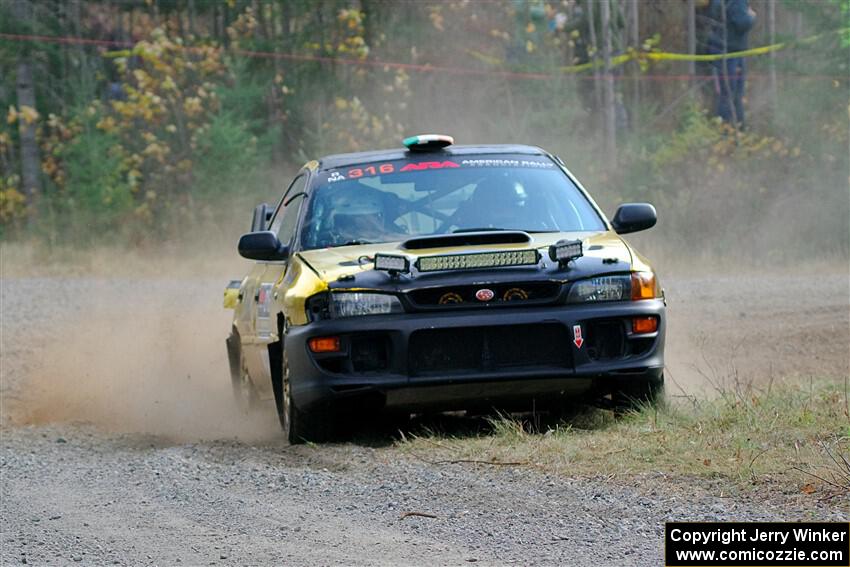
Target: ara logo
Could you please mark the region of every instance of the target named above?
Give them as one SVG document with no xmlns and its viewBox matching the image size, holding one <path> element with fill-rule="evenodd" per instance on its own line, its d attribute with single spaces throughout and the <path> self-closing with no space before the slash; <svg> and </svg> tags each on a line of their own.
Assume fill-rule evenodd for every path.
<svg viewBox="0 0 850 567">
<path fill-rule="evenodd" d="M 416 171 L 432 169 L 453 168 L 459 168 L 460 165 L 451 161 L 433 161 L 429 162 L 410 163 L 401 168 L 401 172 L 408 171 Z"/>
<path fill-rule="evenodd" d="M 582 336 L 582 330 L 580 325 L 574 325 L 573 328 L 574 339 L 574 343 L 577 348 L 581 348 L 582 344 L 583 344 L 584 340 Z"/>
<path fill-rule="evenodd" d="M 483 302 L 487 302 L 493 299 L 495 295 L 494 291 L 485 288 L 477 291 L 475 295 L 476 299 Z"/>
</svg>

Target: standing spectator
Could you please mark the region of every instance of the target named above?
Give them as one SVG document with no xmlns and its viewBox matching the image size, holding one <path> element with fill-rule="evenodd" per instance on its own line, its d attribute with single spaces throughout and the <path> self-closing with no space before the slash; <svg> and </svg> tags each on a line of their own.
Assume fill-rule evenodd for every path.
<svg viewBox="0 0 850 567">
<path fill-rule="evenodd" d="M 708 13 L 711 24 L 711 31 L 709 39 L 709 53 L 716 54 L 734 53 L 748 49 L 748 35 L 755 22 L 756 13 L 749 5 L 748 0 L 710 0 Z M 737 127 L 744 128 L 744 117 L 743 98 L 745 87 L 745 63 L 743 58 L 733 57 L 714 62 L 713 68 L 715 99 L 715 111 L 724 121 Z"/>
</svg>

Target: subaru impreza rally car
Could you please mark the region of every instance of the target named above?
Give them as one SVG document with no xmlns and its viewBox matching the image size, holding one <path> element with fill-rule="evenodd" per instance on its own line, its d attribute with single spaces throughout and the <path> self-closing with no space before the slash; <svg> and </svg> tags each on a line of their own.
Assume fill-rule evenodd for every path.
<svg viewBox="0 0 850 567">
<path fill-rule="evenodd" d="M 402 149 L 333 155 L 305 164 L 273 209 L 264 204 L 256 208 L 251 231 L 240 238 L 239 254 L 255 262 L 248 275 L 225 290 L 225 304 L 236 311 L 227 345 L 234 392 L 242 404 L 273 399 L 285 434 L 292 443 L 327 438 L 341 412 L 400 412 L 540 408 L 584 395 L 615 402 L 656 399 L 663 389 L 665 301 L 653 268 L 620 235 L 653 227 L 657 211 L 649 204 L 622 204 L 610 222 L 560 159 L 539 148 L 521 145 L 456 146 L 448 135 L 421 135 L 406 139 Z"/>
</svg>

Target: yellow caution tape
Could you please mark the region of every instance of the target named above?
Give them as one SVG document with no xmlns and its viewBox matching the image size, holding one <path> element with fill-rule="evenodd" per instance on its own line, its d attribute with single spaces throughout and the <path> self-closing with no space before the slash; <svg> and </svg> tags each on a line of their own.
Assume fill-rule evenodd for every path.
<svg viewBox="0 0 850 567">
<path fill-rule="evenodd" d="M 715 54 L 691 54 L 657 51 L 638 51 L 631 48 L 625 53 L 611 58 L 610 65 L 615 67 L 632 60 L 673 61 L 711 62 L 726 59 L 758 56 L 781 50 L 795 45 L 812 43 L 828 35 L 844 33 L 850 33 L 850 28 L 844 28 L 820 34 L 792 42 L 782 42 L 735 52 Z M 599 60 L 577 65 L 560 67 L 559 70 L 564 73 L 574 73 L 604 66 L 604 62 Z"/>
<path fill-rule="evenodd" d="M 652 60 L 666 60 L 683 61 L 706 62 L 732 58 L 739 58 L 757 56 L 784 49 L 789 44 L 783 43 L 776 44 L 735 52 L 716 54 L 686 54 L 666 52 L 648 52 L 641 55 L 642 57 Z"/>
<path fill-rule="evenodd" d="M 503 60 L 497 57 L 488 55 L 475 50 L 469 49 L 465 49 L 465 52 L 469 55 L 478 60 L 493 66 L 499 66 L 504 64 Z"/>
</svg>

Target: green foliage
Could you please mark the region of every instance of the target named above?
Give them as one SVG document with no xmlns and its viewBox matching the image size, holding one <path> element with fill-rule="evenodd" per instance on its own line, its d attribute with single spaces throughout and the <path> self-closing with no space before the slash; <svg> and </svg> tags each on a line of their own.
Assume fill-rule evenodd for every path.
<svg viewBox="0 0 850 567">
<path fill-rule="evenodd" d="M 223 111 L 214 116 L 197 143 L 195 154 L 198 164 L 193 171 L 197 197 L 212 197 L 241 190 L 247 182 L 256 177 L 256 170 L 269 161 L 269 157 L 262 154 L 260 147 L 269 147 L 267 143 L 261 143 L 234 111 Z"/>
<path fill-rule="evenodd" d="M 80 208 L 88 212 L 102 224 L 107 226 L 132 210 L 133 202 L 129 184 L 123 172 L 121 154 L 115 150 L 120 141 L 117 135 L 104 132 L 95 127 L 94 120 L 89 120 L 80 133 L 58 156 L 67 166 L 67 174 L 68 182 L 59 199 L 71 210 Z"/>
</svg>

